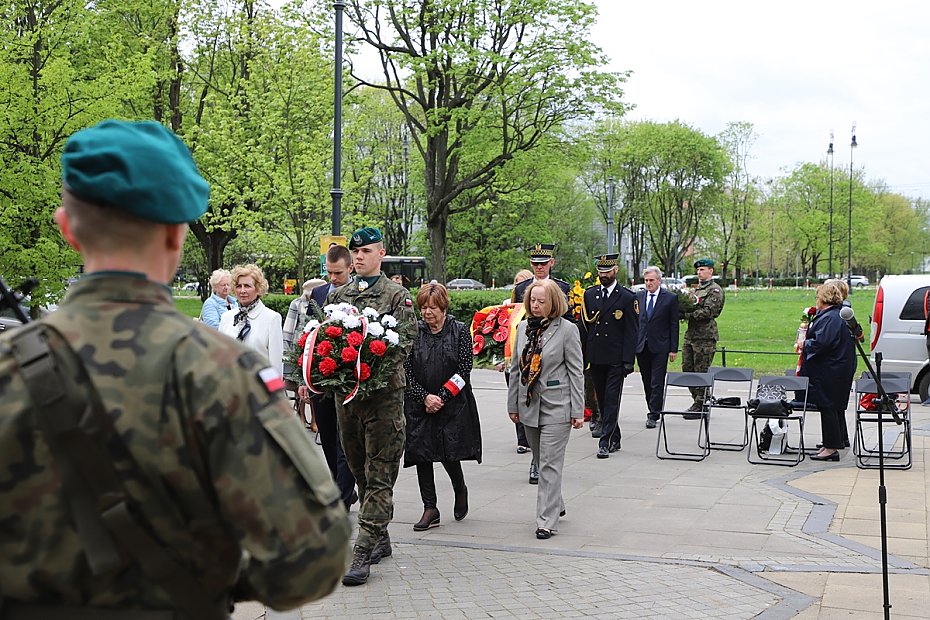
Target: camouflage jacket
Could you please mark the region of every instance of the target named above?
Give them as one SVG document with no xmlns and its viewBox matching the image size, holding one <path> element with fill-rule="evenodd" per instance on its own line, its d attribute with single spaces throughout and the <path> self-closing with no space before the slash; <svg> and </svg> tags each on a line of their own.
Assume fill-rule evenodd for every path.
<svg viewBox="0 0 930 620">
<path fill-rule="evenodd" d="M 725 302 L 723 289 L 715 282 L 711 280 L 706 283 L 702 284 L 695 289 L 694 295 L 696 304 L 694 309 L 681 315 L 682 319 L 688 321 L 688 326 L 684 336 L 689 340 L 702 339 L 715 341 L 719 339 L 716 319 L 722 311 Z"/>
<path fill-rule="evenodd" d="M 388 389 L 394 390 L 406 388 L 406 375 L 403 364 L 417 334 L 417 323 L 410 292 L 402 286 L 392 281 L 382 272 L 380 278 L 363 291 L 359 290 L 358 279 L 354 278 L 345 285 L 330 292 L 326 299 L 326 304 L 341 303 L 350 303 L 360 310 L 370 307 L 382 314 L 389 314 L 397 318 L 398 324 L 395 329 L 401 337 L 401 346 L 390 349 L 390 353 L 383 358 L 381 363 L 391 365 L 396 369 L 388 384 Z"/>
<path fill-rule="evenodd" d="M 282 391 L 258 375 L 269 364 L 234 340 L 177 312 L 167 288 L 137 276 L 111 273 L 88 276 L 74 284 L 58 310 L 41 321 L 63 335 L 70 347 L 52 346 L 53 357 L 70 376 L 79 376 L 78 364 L 82 364 L 111 425 L 106 446 L 134 510 L 175 560 L 199 578 L 199 584 L 212 600 L 222 600 L 235 587 L 240 598 L 255 598 L 275 608 L 289 608 L 323 596 L 332 590 L 346 566 L 350 525 L 331 477 Z M 10 352 L 13 333 L 0 337 L 0 597 L 49 604 L 120 608 L 172 608 L 172 600 L 158 587 L 146 581 L 133 564 L 97 575 L 92 574 L 67 501 L 61 476 L 37 424 L 24 379 Z M 241 569 L 237 585 L 233 581 L 237 564 Z"/>
</svg>

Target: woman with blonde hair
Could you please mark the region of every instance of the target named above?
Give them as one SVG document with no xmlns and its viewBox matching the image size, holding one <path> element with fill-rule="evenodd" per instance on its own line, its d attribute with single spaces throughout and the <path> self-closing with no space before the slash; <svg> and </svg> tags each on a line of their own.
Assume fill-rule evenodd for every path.
<svg viewBox="0 0 930 620">
<path fill-rule="evenodd" d="M 200 317 L 203 323 L 213 328 L 218 329 L 221 317 L 226 311 L 236 308 L 238 304 L 236 298 L 230 294 L 231 275 L 228 270 L 218 269 L 211 274 L 209 281 L 212 291 L 211 296 L 206 299 L 203 304 Z"/>
<path fill-rule="evenodd" d="M 514 423 L 522 422 L 539 471 L 536 511 L 536 538 L 547 539 L 557 532 L 559 520 L 566 513 L 562 493 L 562 470 L 571 428 L 581 428 L 583 417 L 583 367 L 581 343 L 577 326 L 563 317 L 567 310 L 567 301 L 564 293 L 551 279 L 535 281 L 528 286 L 524 299 L 527 319 L 519 325 L 509 373 L 508 406 L 509 416 Z"/>
<path fill-rule="evenodd" d="M 283 373 L 283 341 L 282 318 L 280 314 L 266 307 L 260 298 L 267 293 L 269 288 L 268 283 L 261 269 L 255 264 L 235 266 L 231 273 L 231 280 L 239 305 L 239 309 L 228 311 L 221 316 L 219 331 L 239 340 L 263 355 L 279 373 Z"/>
<path fill-rule="evenodd" d="M 856 368 L 855 347 L 852 334 L 840 316 L 840 310 L 844 302 L 842 289 L 834 283 L 825 283 L 817 287 L 815 295 L 817 312 L 811 321 L 803 344 L 800 375 L 809 377 L 808 401 L 816 404 L 820 412 L 822 432 L 822 446 L 819 452 L 812 456 L 812 460 L 839 461 L 840 456 L 838 451 L 844 447 L 843 430 L 851 387 Z"/>
</svg>

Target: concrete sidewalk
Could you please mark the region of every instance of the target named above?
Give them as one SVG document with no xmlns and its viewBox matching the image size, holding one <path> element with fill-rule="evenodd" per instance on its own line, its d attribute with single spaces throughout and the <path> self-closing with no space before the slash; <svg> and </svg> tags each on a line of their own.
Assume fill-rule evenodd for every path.
<svg viewBox="0 0 930 620">
<path fill-rule="evenodd" d="M 394 555 L 374 567 L 367 586 L 339 588 L 326 599 L 289 612 L 275 613 L 256 604 L 239 604 L 233 618 L 351 618 L 378 615 L 391 618 L 518 618 L 588 617 L 611 618 L 881 618 L 883 597 L 877 471 L 857 469 L 849 450 L 838 464 L 806 460 L 795 469 L 747 464 L 746 452 L 714 452 L 700 464 L 656 459 L 656 430 L 645 429 L 645 407 L 639 374 L 627 378 L 621 412 L 623 448 L 606 460 L 595 459 L 597 442 L 586 429 L 573 432 L 567 451 L 563 489 L 567 512 L 557 535 L 547 541 L 535 539 L 535 487 L 526 483 L 530 455 L 516 455 L 514 430 L 505 412 L 506 389 L 500 373 L 479 370 L 472 373 L 483 424 L 484 462 L 464 464 L 470 502 L 469 516 L 459 523 L 452 519 L 453 492 L 441 466 L 436 474 L 442 525 L 421 534 L 411 531 L 422 512 L 414 468 L 402 470 L 395 490 Z M 930 607 L 930 563 L 926 453 L 929 448 L 930 410 L 914 403 L 914 467 L 909 471 L 886 471 L 891 615 L 896 618 L 927 618 Z M 737 441 L 743 435 L 740 413 L 714 412 L 711 427 L 713 441 Z M 695 442 L 697 423 L 678 420 L 672 435 L 684 443 Z M 808 416 L 807 444 L 819 443 L 819 416 Z M 684 389 L 670 394 L 674 405 L 687 403 L 689 397 Z M 886 437 L 897 431 L 886 426 Z M 866 437 L 874 442 L 874 428 Z"/>
</svg>

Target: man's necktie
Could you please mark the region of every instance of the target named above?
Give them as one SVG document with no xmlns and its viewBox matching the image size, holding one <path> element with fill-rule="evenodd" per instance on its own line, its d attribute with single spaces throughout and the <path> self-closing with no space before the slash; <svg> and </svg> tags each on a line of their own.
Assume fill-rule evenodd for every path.
<svg viewBox="0 0 930 620">
<path fill-rule="evenodd" d="M 653 312 L 655 299 L 655 293 L 650 293 L 646 311 L 647 315 L 647 318 L 651 318 Z"/>
</svg>

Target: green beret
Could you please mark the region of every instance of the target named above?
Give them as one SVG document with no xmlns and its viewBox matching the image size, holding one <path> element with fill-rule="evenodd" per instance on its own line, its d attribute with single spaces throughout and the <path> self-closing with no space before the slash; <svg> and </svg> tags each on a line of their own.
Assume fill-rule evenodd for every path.
<svg viewBox="0 0 930 620">
<path fill-rule="evenodd" d="M 703 267 L 715 268 L 715 263 L 712 259 L 708 258 L 703 258 L 694 262 L 694 268 Z"/>
<path fill-rule="evenodd" d="M 162 223 L 187 223 L 197 220 L 208 208 L 209 186 L 199 173 L 189 149 L 174 133 L 155 121 L 133 122 L 106 120 L 93 127 L 82 130 L 72 135 L 66 144 L 61 158 L 63 187 L 79 199 L 93 204 L 115 208 L 142 219 Z"/>
<path fill-rule="evenodd" d="M 372 227 L 365 227 L 356 231 L 353 234 L 349 242 L 349 250 L 382 241 L 383 237 L 381 232 L 379 229 Z"/>
</svg>

